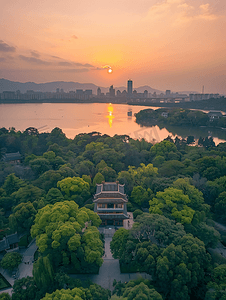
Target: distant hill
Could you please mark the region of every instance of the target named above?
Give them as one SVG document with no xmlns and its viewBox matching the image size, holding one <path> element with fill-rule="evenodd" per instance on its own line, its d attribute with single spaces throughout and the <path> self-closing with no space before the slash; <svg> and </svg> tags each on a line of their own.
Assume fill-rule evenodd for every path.
<svg viewBox="0 0 226 300">
<path fill-rule="evenodd" d="M 52 92 L 56 91 L 57 88 L 64 89 L 65 92 L 67 92 L 78 89 L 84 89 L 82 90 L 90 89 L 92 90 L 95 95 L 96 95 L 98 86 L 94 84 L 90 83 L 67 82 L 61 81 L 42 83 L 38 84 L 33 82 L 25 82 L 27 83 L 16 82 L 8 80 L 2 78 L 1 80 L 0 78 L 0 94 L 4 91 L 15 91 L 20 90 L 24 94 L 27 90 L 31 90 L 45 92 Z M 156 92 L 157 94 L 161 93 L 161 91 L 154 89 L 149 86 L 141 86 L 143 87 L 134 88 L 139 92 L 144 92 L 144 90 L 148 90 L 149 94 L 150 93 Z M 101 91 L 105 93 L 109 91 L 109 87 L 100 87 Z M 116 91 L 118 90 L 122 91 L 127 89 L 128 88 L 121 86 L 123 87 L 114 87 Z"/>
</svg>

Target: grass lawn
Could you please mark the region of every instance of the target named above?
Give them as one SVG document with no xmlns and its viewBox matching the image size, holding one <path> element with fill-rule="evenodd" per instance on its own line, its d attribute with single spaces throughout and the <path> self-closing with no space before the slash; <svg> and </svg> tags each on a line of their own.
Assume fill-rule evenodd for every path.
<svg viewBox="0 0 226 300">
<path fill-rule="evenodd" d="M 0 272 L 0 290 L 5 289 L 11 287 L 10 283 L 6 280 L 2 274 Z"/>
</svg>

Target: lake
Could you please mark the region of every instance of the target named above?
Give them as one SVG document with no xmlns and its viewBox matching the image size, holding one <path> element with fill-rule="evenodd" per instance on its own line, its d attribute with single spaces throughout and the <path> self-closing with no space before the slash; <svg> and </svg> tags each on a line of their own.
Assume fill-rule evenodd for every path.
<svg viewBox="0 0 226 300">
<path fill-rule="evenodd" d="M 45 103 L 39 104 L 33 103 L 31 104 L 0 104 L 0 127 L 14 127 L 18 130 L 24 131 L 27 127 L 36 127 L 40 132 L 50 132 L 53 128 L 57 127 L 61 128 L 68 138 L 73 138 L 80 133 L 87 133 L 95 131 L 112 136 L 116 134 L 121 135 L 125 134 L 136 139 L 144 138 L 150 142 L 159 142 L 164 139 L 169 135 L 174 136 L 186 137 L 191 134 L 197 139 L 200 137 L 212 136 L 216 144 L 226 141 L 226 131 L 207 128 L 194 128 L 170 126 L 165 126 L 163 129 L 158 126 L 142 127 L 135 122 L 134 114 L 145 108 L 157 109 L 157 107 L 131 106 L 123 104 L 91 103 Z M 132 116 L 128 116 L 127 112 L 132 109 Z"/>
</svg>

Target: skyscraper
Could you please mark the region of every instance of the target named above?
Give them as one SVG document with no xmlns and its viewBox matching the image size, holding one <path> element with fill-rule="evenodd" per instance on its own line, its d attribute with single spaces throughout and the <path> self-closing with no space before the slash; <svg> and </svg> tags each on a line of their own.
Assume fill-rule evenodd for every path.
<svg viewBox="0 0 226 300">
<path fill-rule="evenodd" d="M 111 87 L 110 85 L 109 92 L 110 97 L 115 97 L 115 89 L 113 88 L 113 84 Z"/>
<path fill-rule="evenodd" d="M 132 80 L 128 80 L 127 85 L 127 91 L 128 95 L 131 95 L 133 90 L 133 81 Z"/>
</svg>

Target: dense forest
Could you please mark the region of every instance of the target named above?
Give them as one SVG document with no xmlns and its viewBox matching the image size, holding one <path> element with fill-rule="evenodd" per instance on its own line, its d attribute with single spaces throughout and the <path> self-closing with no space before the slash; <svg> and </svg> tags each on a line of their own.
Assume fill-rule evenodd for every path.
<svg viewBox="0 0 226 300">
<path fill-rule="evenodd" d="M 132 105 L 152 106 L 159 107 L 179 108 L 190 109 L 209 110 L 220 110 L 225 111 L 226 103 L 226 98 L 223 96 L 219 97 L 221 98 L 214 99 L 216 98 L 211 98 L 207 100 L 195 101 L 191 101 L 185 102 L 181 101 L 178 103 L 166 103 L 156 102 L 158 103 L 148 102 L 144 103 L 140 102 L 134 103 L 135 102 L 130 102 L 127 104 Z"/>
<path fill-rule="evenodd" d="M 199 145 L 194 147 L 194 137 L 189 136 L 185 139 L 173 139 L 169 137 L 163 141 L 153 145 L 143 139 L 135 140 L 125 135 L 112 137 L 95 132 L 77 135 L 74 139 L 68 139 L 60 128 L 55 128 L 49 133 L 40 133 L 34 128 L 29 128 L 22 132 L 12 129 L 0 128 L 0 151 L 2 159 L 0 163 L 0 210 L 1 238 L 11 233 L 18 232 L 21 236 L 21 243 L 29 244 L 30 239 L 35 238 L 38 249 L 33 270 L 33 276 L 16 280 L 13 289 L 12 300 L 27 299 L 77 299 L 110 299 L 110 292 L 95 284 L 71 278 L 69 274 L 91 273 L 96 274 L 103 262 L 103 245 L 104 241 L 97 228 L 101 223 L 99 216 L 94 213 L 92 200 L 96 184 L 105 181 L 118 181 L 125 186 L 125 190 L 129 200 L 127 207 L 133 213 L 135 222 L 130 231 L 122 228 L 116 231 L 111 243 L 111 250 L 114 257 L 119 259 L 121 272 L 145 272 L 151 275 L 152 280 L 141 279 L 123 283 L 115 281 L 114 299 L 163 299 L 186 300 L 190 299 L 223 300 L 226 296 L 226 259 L 215 249 L 226 246 L 226 231 L 217 230 L 216 222 L 226 225 L 226 142 L 216 146 L 211 138 L 205 137 L 200 138 Z M 1 266 L 10 270 L 20 263 L 22 258 L 6 254 L 1 261 Z M 4 154 L 18 152 L 23 156 L 20 165 L 4 161 Z M 11 299 L 9 295 L 1 294 L 0 299 Z"/>
<path fill-rule="evenodd" d="M 151 109 L 145 109 L 140 111 L 139 113 L 135 114 L 136 118 L 136 122 L 139 124 L 146 125 L 160 123 L 172 125 L 177 126 L 187 126 L 192 127 L 205 126 L 217 128 L 226 128 L 226 117 L 222 115 L 217 115 L 212 119 L 207 113 L 197 110 L 193 110 L 178 108 L 160 108 L 155 110 Z"/>
</svg>

